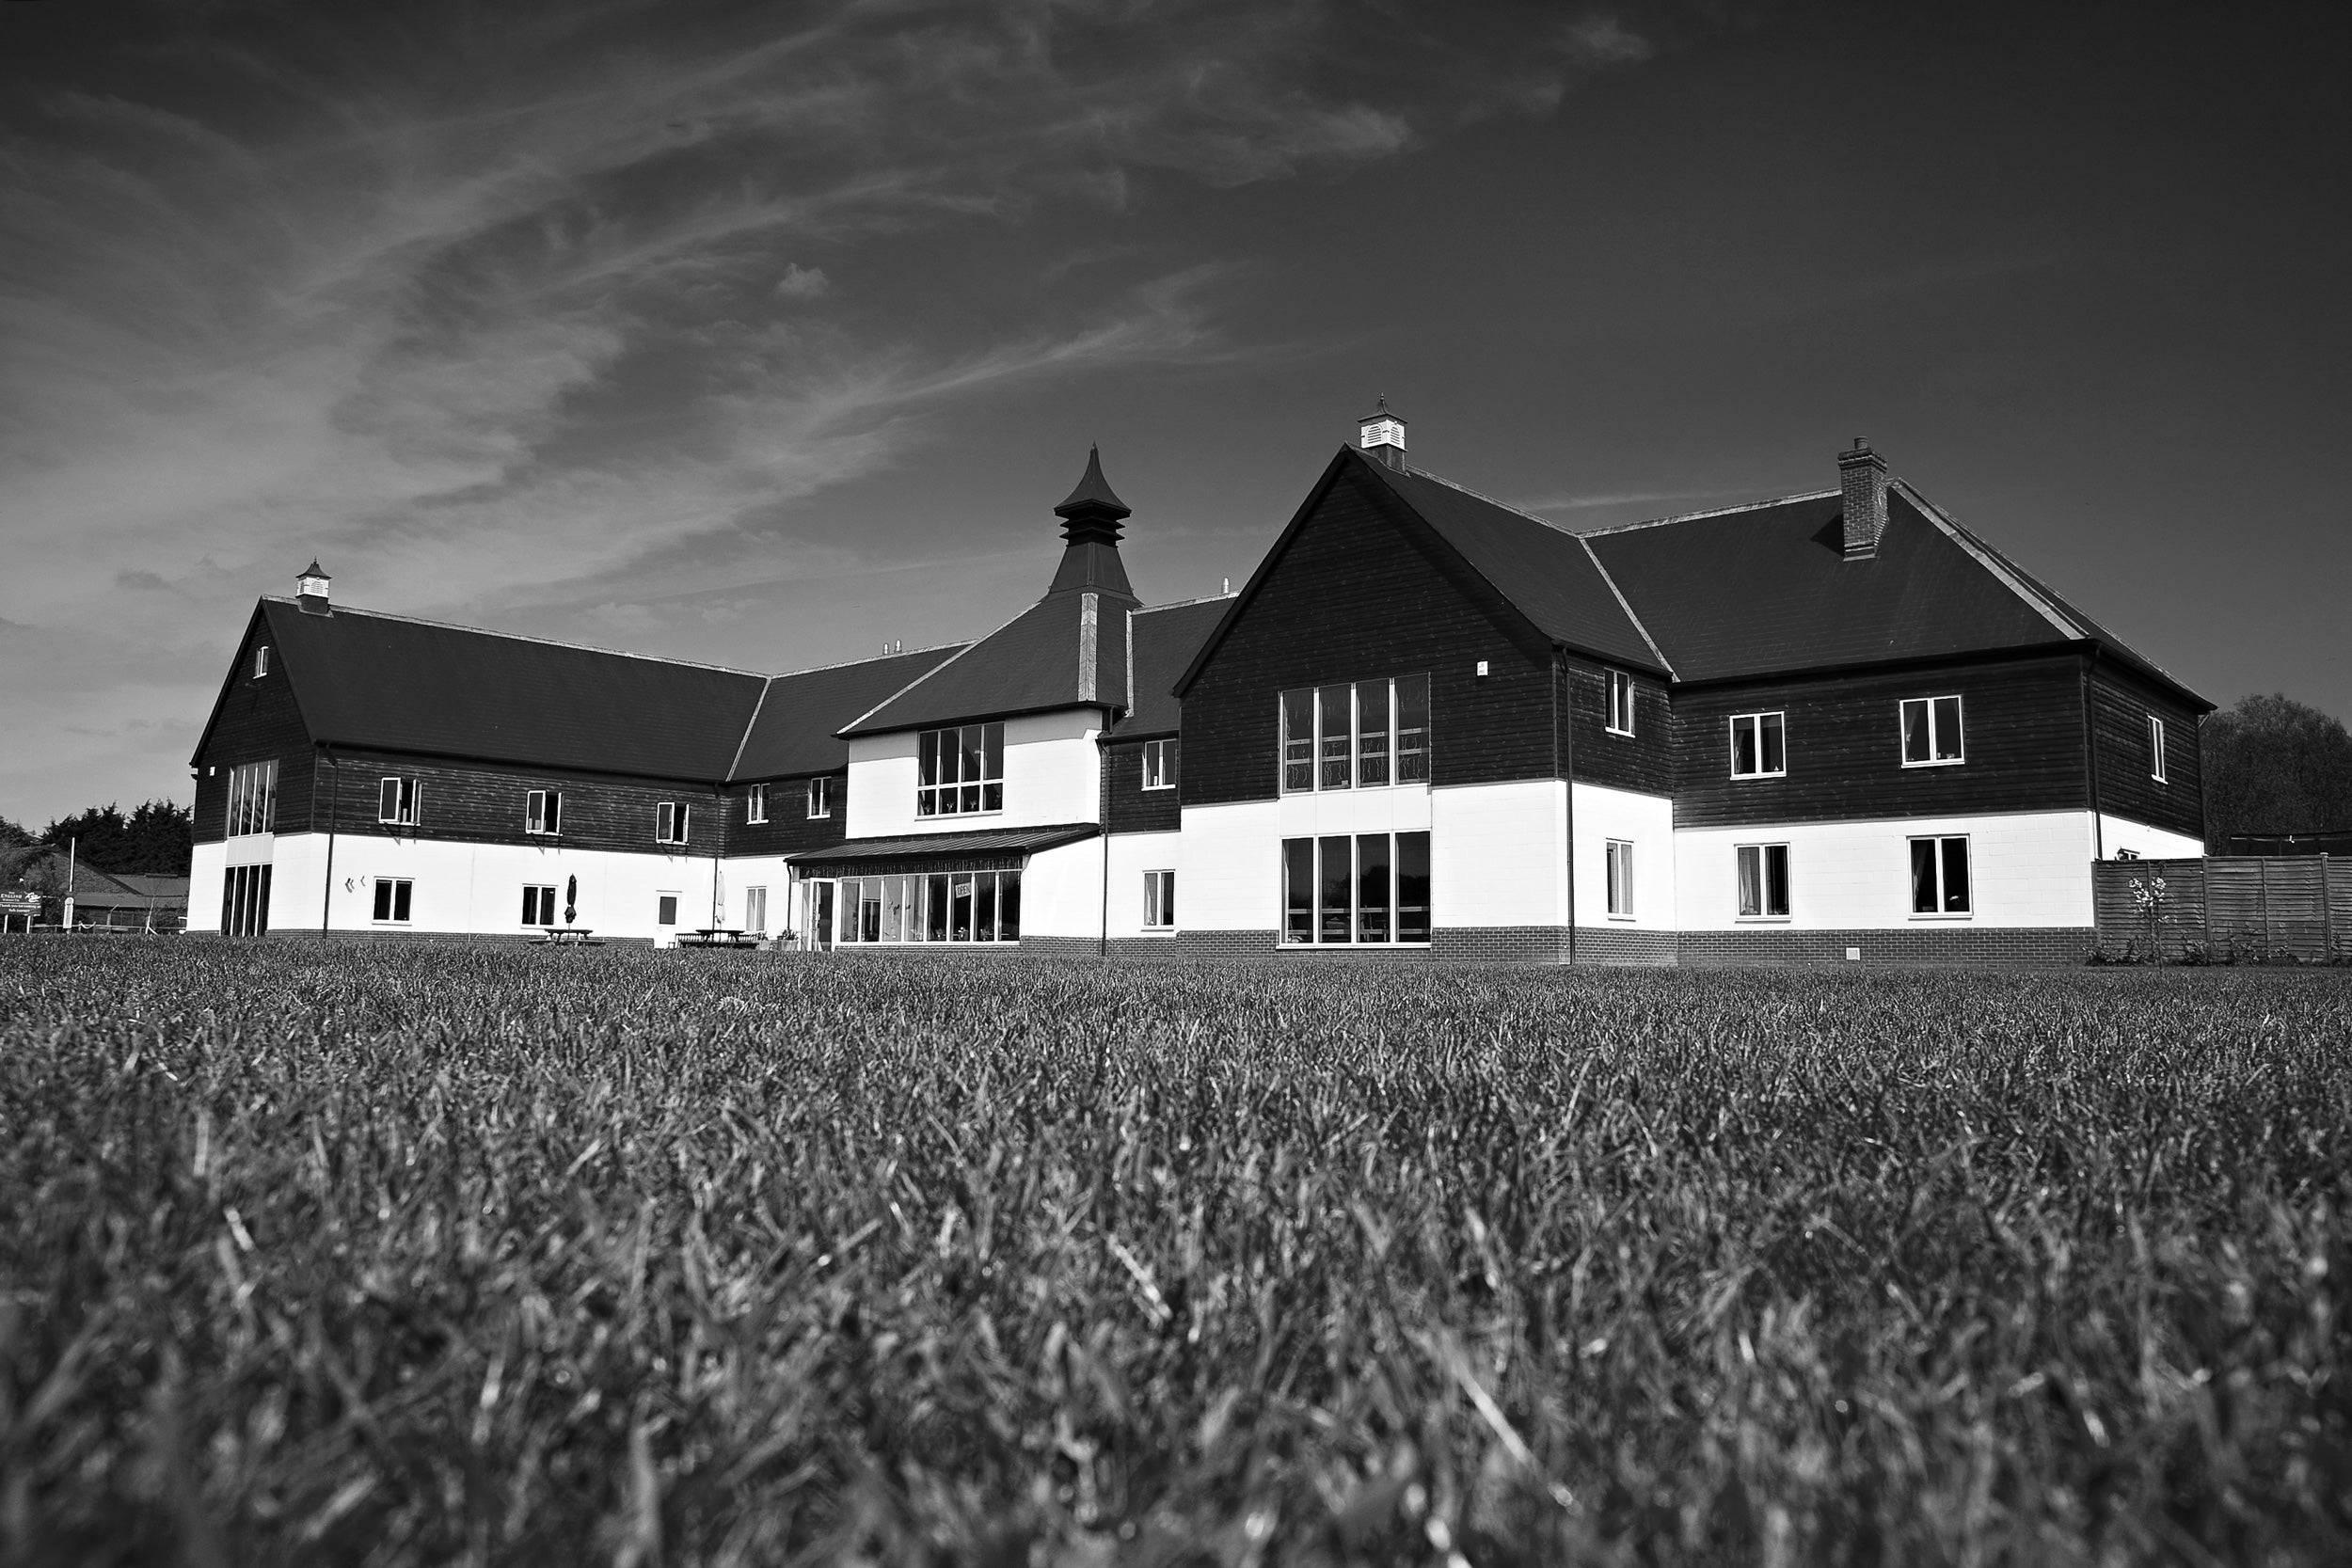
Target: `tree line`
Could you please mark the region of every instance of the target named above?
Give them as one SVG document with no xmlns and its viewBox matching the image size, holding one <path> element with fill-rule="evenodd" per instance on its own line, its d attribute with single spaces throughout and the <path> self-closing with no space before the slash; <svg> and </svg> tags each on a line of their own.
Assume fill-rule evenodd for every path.
<svg viewBox="0 0 2352 1568">
<path fill-rule="evenodd" d="M 151 800 L 125 815 L 116 803 L 90 807 L 72 816 L 54 820 L 37 834 L 0 816 L 0 853 L 49 847 L 63 850 L 72 844 L 79 862 L 104 872 L 137 875 L 188 876 L 193 853 L 192 811 L 169 800 Z M 28 858 L 19 854 L 8 857 L 19 861 Z"/>
</svg>

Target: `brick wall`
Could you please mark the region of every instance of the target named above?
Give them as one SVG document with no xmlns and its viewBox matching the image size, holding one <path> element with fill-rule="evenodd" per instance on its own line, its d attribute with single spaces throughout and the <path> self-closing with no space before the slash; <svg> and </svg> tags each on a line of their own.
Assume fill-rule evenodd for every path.
<svg viewBox="0 0 2352 1568">
<path fill-rule="evenodd" d="M 1537 927 L 1435 928 L 1432 934 L 1431 956 L 1439 961 L 1457 962 L 1559 964 L 1566 959 L 1567 933 L 1565 927 Z"/>
<path fill-rule="evenodd" d="M 1643 929 L 1625 927 L 1600 927 L 1580 926 L 1575 932 L 1574 958 L 1578 964 L 1671 965 L 1678 961 L 1677 933 L 1670 930 Z"/>
<path fill-rule="evenodd" d="M 1994 928 L 1924 923 L 1915 927 L 1838 931 L 1776 927 L 1680 932 L 1677 944 L 1679 962 L 1692 965 L 1845 963 L 1848 947 L 1860 948 L 1862 964 L 1939 964 L 2001 966 L 2073 966 L 2082 963 L 2096 940 L 2090 928 Z"/>
<path fill-rule="evenodd" d="M 1175 938 L 1179 955 L 1187 959 L 1226 961 L 1264 959 L 1273 953 L 1278 943 L 1278 933 L 1271 929 L 1259 930 L 1181 930 Z"/>
</svg>

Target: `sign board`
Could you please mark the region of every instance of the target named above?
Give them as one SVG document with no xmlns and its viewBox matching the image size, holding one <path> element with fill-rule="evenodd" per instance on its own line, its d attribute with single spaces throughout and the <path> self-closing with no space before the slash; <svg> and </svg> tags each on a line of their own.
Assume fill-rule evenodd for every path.
<svg viewBox="0 0 2352 1568">
<path fill-rule="evenodd" d="M 27 892 L 0 892 L 0 914 L 18 915 L 37 915 L 40 907 L 40 895 Z"/>
</svg>

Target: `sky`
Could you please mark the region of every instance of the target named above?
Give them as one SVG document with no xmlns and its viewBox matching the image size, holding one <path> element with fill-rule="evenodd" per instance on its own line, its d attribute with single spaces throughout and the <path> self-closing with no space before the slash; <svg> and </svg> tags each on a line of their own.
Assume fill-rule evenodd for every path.
<svg viewBox="0 0 2352 1568">
<path fill-rule="evenodd" d="M 1407 420 L 1412 463 L 1576 530 L 1835 486 L 1835 451 L 1865 436 L 1900 476 L 2212 702 L 2274 690 L 2352 718 L 2352 56 L 2325 8 L 1295 3 L 607 4 L 0 8 L 0 816 L 35 826 L 95 802 L 191 798 L 187 763 L 253 604 L 318 557 L 342 604 L 771 672 L 978 636 L 1042 593 L 1059 551 L 1052 515 L 1094 444 L 1129 506 L 1128 570 L 1154 603 L 1237 587 L 1378 395 Z"/>
</svg>

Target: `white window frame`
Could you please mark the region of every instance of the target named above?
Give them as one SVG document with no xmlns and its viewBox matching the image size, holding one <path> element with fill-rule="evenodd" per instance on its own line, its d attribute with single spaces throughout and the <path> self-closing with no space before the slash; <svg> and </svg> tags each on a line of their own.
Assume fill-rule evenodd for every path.
<svg viewBox="0 0 2352 1568">
<path fill-rule="evenodd" d="M 557 889 L 550 884 L 525 884 L 521 926 L 536 928 L 550 927 L 557 924 L 560 908 L 556 898 Z M 538 919 L 532 918 L 534 905 L 538 912 Z"/>
<path fill-rule="evenodd" d="M 562 809 L 563 792 L 555 789 L 537 789 L 527 792 L 524 832 L 528 834 L 539 836 L 560 836 L 562 832 Z"/>
<path fill-rule="evenodd" d="M 1141 756 L 1141 789 L 1145 791 L 1166 790 L 1174 788 L 1172 763 L 1174 739 L 1152 739 L 1143 743 Z"/>
<path fill-rule="evenodd" d="M 809 778 L 806 787 L 806 818 L 810 820 L 830 819 L 834 814 L 834 785 L 836 780 L 831 775 L 819 775 Z"/>
<path fill-rule="evenodd" d="M 746 798 L 746 814 L 745 820 L 747 824 L 765 824 L 769 818 L 767 815 L 769 785 L 763 782 L 749 785 Z"/>
<path fill-rule="evenodd" d="M 1144 897 L 1142 927 L 1147 930 L 1173 930 L 1175 922 L 1173 911 L 1175 873 L 1172 868 L 1143 871 Z"/>
<path fill-rule="evenodd" d="M 1735 919 L 1744 923 L 1786 924 L 1793 917 L 1793 883 L 1789 845 L 1786 842 L 1768 842 L 1735 846 Z M 1740 891 L 1745 885 L 1744 863 L 1749 856 L 1755 856 L 1758 910 L 1752 912 L 1740 907 Z M 1779 851 L 1783 909 L 1772 910 L 1771 868 L 1772 851 Z"/>
<path fill-rule="evenodd" d="M 1359 789 L 1430 785 L 1433 760 L 1434 702 L 1431 678 L 1424 671 L 1287 689 L 1277 694 L 1277 778 L 1279 794 L 1293 795 Z M 1384 722 L 1385 747 L 1372 753 L 1386 777 L 1367 783 L 1364 752 L 1363 688 L 1385 685 Z M 1341 689 L 1348 692 L 1344 742 L 1345 782 L 1326 782 L 1326 765 L 1338 757 L 1327 750 L 1333 738 L 1323 693 Z M 1417 730 L 1420 745 L 1409 750 L 1404 746 L 1402 684 L 1419 682 L 1422 698 L 1422 723 Z M 1313 734 L 1295 737 L 1289 733 L 1291 698 L 1304 694 Z M 1307 784 L 1295 786 L 1290 782 L 1291 748 L 1303 739 L 1307 746 Z M 1410 779 L 1402 776 L 1409 764 L 1418 774 Z"/>
<path fill-rule="evenodd" d="M 1605 844 L 1607 917 L 1613 920 L 1630 921 L 1637 918 L 1634 892 L 1634 842 L 1610 838 Z"/>
<path fill-rule="evenodd" d="M 1936 696 L 1900 699 L 1899 703 L 1899 756 L 1905 768 L 1960 766 L 1965 763 L 1965 724 L 1963 697 L 1957 693 L 1944 693 Z M 1908 754 L 1907 738 L 1910 732 L 1907 721 L 1908 710 L 1915 705 L 1925 705 L 1927 717 L 1928 759 L 1915 761 Z M 1952 703 L 1956 726 L 1960 732 L 1955 755 L 1939 756 L 1942 738 L 1937 715 L 1938 705 L 1946 702 Z"/>
<path fill-rule="evenodd" d="M 378 924 L 413 924 L 413 879 L 376 878 L 373 883 L 372 919 Z"/>
<path fill-rule="evenodd" d="M 765 936 L 768 909 L 768 885 L 755 885 L 744 888 L 744 930 Z"/>
<path fill-rule="evenodd" d="M 917 782 L 915 793 L 915 816 L 925 818 L 1001 814 L 1004 809 L 1005 726 L 1000 721 L 925 730 L 917 736 Z M 961 777 L 962 734 L 978 730 L 978 775 L 969 779 Z M 926 742 L 930 746 L 935 775 L 931 783 L 922 781 L 922 756 Z M 951 752 L 957 761 L 956 778 L 948 779 L 946 762 Z M 989 768 L 993 750 L 994 768 Z"/>
<path fill-rule="evenodd" d="M 229 769 L 225 837 L 235 838 L 274 832 L 277 760 L 270 760 L 233 766 Z"/>
<path fill-rule="evenodd" d="M 2152 780 L 2160 783 L 2168 783 L 2165 721 L 2159 717 L 2150 714 L 2148 721 L 2151 750 Z"/>
<path fill-rule="evenodd" d="M 689 843 L 691 829 L 691 802 L 666 801 L 658 802 L 655 828 L 655 842 L 666 845 L 683 846 Z"/>
<path fill-rule="evenodd" d="M 256 646 L 253 674 L 254 678 L 262 678 L 267 676 L 270 671 L 270 644 L 262 644 Z"/>
<path fill-rule="evenodd" d="M 1905 883 L 1911 905 L 1910 919 L 1923 921 L 1973 919 L 1975 880 L 1971 834 L 1931 834 L 1909 836 L 1906 841 Z M 1922 844 L 1935 845 L 1931 859 L 1935 879 L 1934 910 L 1920 910 L 1916 906 L 1915 868 L 1916 846 Z M 1966 907 L 1955 910 L 1945 907 L 1947 896 L 1945 844 L 1953 842 L 1961 843 L 1965 890 Z"/>
<path fill-rule="evenodd" d="M 1635 685 L 1629 673 L 1612 668 L 1606 670 L 1606 694 L 1608 710 L 1605 726 L 1607 733 L 1630 738 L 1636 732 Z"/>
<path fill-rule="evenodd" d="M 401 827 L 417 827 L 421 816 L 421 781 L 416 775 L 386 775 L 379 778 L 379 825 Z"/>
<path fill-rule="evenodd" d="M 1278 840 L 1276 866 L 1278 910 L 1281 923 L 1277 931 L 1277 945 L 1284 950 L 1350 947 L 1428 949 L 1434 939 L 1434 840 L 1428 830 L 1406 830 L 1402 832 L 1295 835 Z M 1387 938 L 1366 938 L 1363 934 L 1365 909 L 1358 900 L 1362 890 L 1361 839 L 1385 839 L 1388 872 L 1386 912 Z M 1326 921 L 1336 911 L 1323 903 L 1327 869 L 1324 855 L 1328 840 L 1343 839 L 1349 847 L 1349 905 L 1345 912 L 1344 938 L 1326 938 Z M 1305 907 L 1306 931 L 1302 937 L 1292 930 L 1290 847 L 1295 843 L 1307 846 L 1311 899 Z M 1428 904 L 1404 904 L 1404 840 L 1422 838 L 1422 874 L 1432 886 Z M 1407 911 L 1417 913 L 1424 935 L 1409 938 L 1402 936 Z"/>
<path fill-rule="evenodd" d="M 955 946 L 998 950 L 1018 949 L 1023 915 L 1021 869 L 1003 868 L 948 873 L 905 872 L 841 878 L 835 881 L 834 945 L 838 946 Z M 959 893 L 974 928 L 984 905 L 990 913 L 992 936 L 955 935 L 954 911 Z M 875 919 L 874 935 L 866 936 L 864 919 L 869 903 Z M 933 939 L 930 930 L 934 914 L 945 935 Z"/>
<path fill-rule="evenodd" d="M 1785 710 L 1761 710 L 1732 715 L 1729 720 L 1729 752 L 1730 778 L 1737 780 L 1780 778 L 1787 777 L 1787 726 Z M 1780 734 L 1780 766 L 1776 768 L 1765 768 L 1764 726 L 1767 720 L 1777 721 Z M 1743 771 L 1739 768 L 1740 729 L 1744 723 L 1754 731 L 1754 756 L 1758 766 L 1753 770 Z"/>
</svg>

